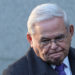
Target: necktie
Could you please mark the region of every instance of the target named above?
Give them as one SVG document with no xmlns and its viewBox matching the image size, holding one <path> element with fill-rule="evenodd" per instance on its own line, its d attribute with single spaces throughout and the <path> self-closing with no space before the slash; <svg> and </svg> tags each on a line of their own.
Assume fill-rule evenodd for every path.
<svg viewBox="0 0 75 75">
<path fill-rule="evenodd" d="M 58 66 L 57 65 L 55 69 L 58 73 L 58 75 L 66 75 L 66 74 L 64 70 L 65 66 L 65 64 L 62 64 Z"/>
</svg>

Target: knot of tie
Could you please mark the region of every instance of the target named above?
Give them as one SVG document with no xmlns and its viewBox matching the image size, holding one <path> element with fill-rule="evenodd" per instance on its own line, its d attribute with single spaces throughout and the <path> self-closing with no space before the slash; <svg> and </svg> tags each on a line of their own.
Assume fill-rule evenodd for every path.
<svg viewBox="0 0 75 75">
<path fill-rule="evenodd" d="M 57 65 L 55 69 L 58 73 L 58 75 L 66 75 L 66 74 L 64 70 L 65 66 L 66 65 L 62 63 L 62 64 L 58 66 Z"/>
</svg>

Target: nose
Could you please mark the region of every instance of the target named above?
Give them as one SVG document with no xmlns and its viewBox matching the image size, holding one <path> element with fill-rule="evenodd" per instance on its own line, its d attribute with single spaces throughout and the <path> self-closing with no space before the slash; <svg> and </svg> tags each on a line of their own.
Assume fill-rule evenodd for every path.
<svg viewBox="0 0 75 75">
<path fill-rule="evenodd" d="M 53 50 L 57 49 L 58 46 L 57 45 L 55 42 L 52 42 L 51 45 L 51 49 Z"/>
</svg>

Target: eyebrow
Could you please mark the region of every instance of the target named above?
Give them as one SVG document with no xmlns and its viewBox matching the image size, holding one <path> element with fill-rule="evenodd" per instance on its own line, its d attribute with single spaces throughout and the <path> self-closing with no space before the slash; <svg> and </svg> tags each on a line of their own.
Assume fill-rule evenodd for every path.
<svg viewBox="0 0 75 75">
<path fill-rule="evenodd" d="M 41 37 L 40 41 L 41 40 L 47 40 L 45 39 L 49 40 L 52 38 L 47 37 Z M 65 34 L 60 34 L 53 38 L 54 39 L 55 39 L 59 37 L 63 37 L 64 35 Z"/>
<path fill-rule="evenodd" d="M 41 40 L 42 40 L 51 39 L 47 37 L 42 37 Z"/>
<path fill-rule="evenodd" d="M 56 35 L 55 40 L 57 38 L 64 37 L 64 34 L 61 34 L 57 36 Z"/>
</svg>

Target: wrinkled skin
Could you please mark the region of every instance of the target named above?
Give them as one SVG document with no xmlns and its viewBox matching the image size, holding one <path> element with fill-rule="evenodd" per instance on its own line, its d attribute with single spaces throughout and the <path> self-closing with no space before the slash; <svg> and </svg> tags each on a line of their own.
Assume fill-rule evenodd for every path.
<svg viewBox="0 0 75 75">
<path fill-rule="evenodd" d="M 38 57 L 40 57 L 43 61 L 53 64 L 57 65 L 61 64 L 65 57 L 68 55 L 71 42 L 71 41 L 73 34 L 73 30 L 74 32 L 73 28 L 73 24 L 72 26 L 71 24 L 69 29 L 70 29 L 68 32 L 65 26 L 63 18 L 59 17 L 55 17 L 51 19 L 50 19 L 35 23 L 35 27 L 34 28 L 35 34 L 34 34 L 31 36 L 28 32 L 27 34 L 27 38 L 31 46 L 34 50 L 34 51 Z M 66 36 L 65 40 L 62 41 L 58 43 L 56 43 L 52 41 L 50 45 L 49 43 L 45 45 L 42 45 L 42 41 L 44 37 L 46 40 L 49 39 L 54 39 L 63 34 L 64 35 L 66 35 Z"/>
</svg>

